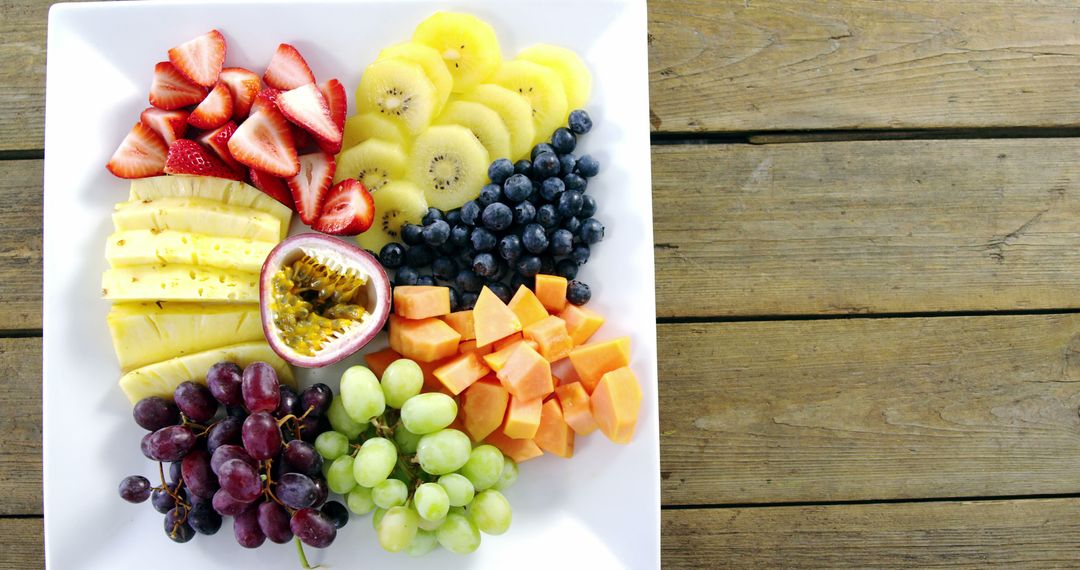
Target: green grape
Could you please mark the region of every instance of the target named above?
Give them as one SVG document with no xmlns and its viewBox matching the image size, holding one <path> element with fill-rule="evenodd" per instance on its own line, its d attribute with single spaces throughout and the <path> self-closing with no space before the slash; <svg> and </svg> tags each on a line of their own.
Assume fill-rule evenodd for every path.
<svg viewBox="0 0 1080 570">
<path fill-rule="evenodd" d="M 333 399 L 331 404 L 326 414 L 333 430 L 345 435 L 350 440 L 355 440 L 365 429 L 368 425 L 354 421 L 346 412 L 340 396 Z"/>
<path fill-rule="evenodd" d="M 493 535 L 505 533 L 511 524 L 512 512 L 509 502 L 499 491 L 489 489 L 478 493 L 468 508 L 469 515 L 478 528 L 485 533 Z"/>
<path fill-rule="evenodd" d="M 335 493 L 344 494 L 349 493 L 356 485 L 356 481 L 353 475 L 354 465 L 354 458 L 349 455 L 343 455 L 332 461 L 327 474 L 327 483 L 330 490 Z"/>
<path fill-rule="evenodd" d="M 349 438 L 344 434 L 334 431 L 327 431 L 320 434 L 315 440 L 314 445 L 316 450 L 324 459 L 332 461 L 347 453 L 349 449 Z"/>
<path fill-rule="evenodd" d="M 365 487 L 373 487 L 385 480 L 393 470 L 397 462 L 397 449 L 390 440 L 383 438 L 373 438 L 364 442 L 356 457 L 353 467 L 353 475 L 357 483 Z"/>
<path fill-rule="evenodd" d="M 372 490 L 371 496 L 375 504 L 380 508 L 387 509 L 397 506 L 403 505 L 408 498 L 408 488 L 405 483 L 397 479 L 386 479 L 375 486 Z"/>
<path fill-rule="evenodd" d="M 419 394 L 423 386 L 423 371 L 417 363 L 408 359 L 400 359 L 391 363 L 385 370 L 381 379 L 381 385 L 385 398 L 386 404 L 395 409 L 400 409 L 408 399 Z"/>
<path fill-rule="evenodd" d="M 452 513 L 447 516 L 446 522 L 435 531 L 438 543 L 445 548 L 457 554 L 467 554 L 473 552 L 479 547 L 481 539 L 479 531 L 473 522 L 465 516 L 457 513 Z"/>
<path fill-rule="evenodd" d="M 401 452 L 405 454 L 415 454 L 421 435 L 410 432 L 403 425 L 398 425 L 394 431 L 394 440 Z"/>
<path fill-rule="evenodd" d="M 366 515 L 377 507 L 372 499 L 372 490 L 368 488 L 359 486 L 355 486 L 347 495 L 346 500 L 349 510 L 358 515 Z"/>
<path fill-rule="evenodd" d="M 421 557 L 429 553 L 438 546 L 437 538 L 434 532 L 430 530 L 418 529 L 418 530 L 406 551 L 409 556 L 414 557 Z"/>
<path fill-rule="evenodd" d="M 445 517 L 432 521 L 426 520 L 420 516 L 418 526 L 421 529 L 429 531 L 433 531 L 440 527 L 445 521 Z M 415 503 L 413 506 L 415 507 Z"/>
<path fill-rule="evenodd" d="M 334 400 L 341 400 L 345 410 L 354 421 L 365 425 L 373 418 L 382 414 L 385 410 L 385 399 L 380 384 L 371 371 L 364 366 L 353 366 L 346 370 L 340 381 L 340 396 Z"/>
<path fill-rule="evenodd" d="M 401 420 L 403 424 L 410 432 L 421 435 L 433 433 L 450 425 L 457 416 L 458 408 L 453 398 L 445 394 L 433 392 L 418 395 L 408 399 L 401 409 Z"/>
<path fill-rule="evenodd" d="M 418 444 L 417 457 L 423 470 L 431 475 L 444 475 L 455 471 L 464 465 L 469 459 L 472 445 L 467 435 L 460 431 L 452 429 L 446 429 L 423 436 Z"/>
<path fill-rule="evenodd" d="M 504 456 L 498 448 L 490 445 L 481 445 L 473 449 L 468 460 L 460 469 L 460 473 L 470 480 L 477 491 L 489 488 L 499 481 L 504 467 Z"/>
<path fill-rule="evenodd" d="M 330 468 L 333 462 L 329 460 L 325 460 L 321 463 L 320 470 L 324 480 L 327 476 Z"/>
<path fill-rule="evenodd" d="M 453 507 L 463 507 L 469 504 L 473 500 L 475 489 L 471 481 L 461 474 L 456 473 L 452 473 L 439 477 L 438 482 L 444 489 L 448 495 L 449 504 Z"/>
<path fill-rule="evenodd" d="M 389 552 L 399 552 L 406 549 L 418 532 L 417 526 L 419 518 L 416 512 L 405 506 L 396 506 L 386 511 L 378 526 L 377 531 L 379 544 Z"/>
<path fill-rule="evenodd" d="M 372 519 L 373 527 L 377 532 L 381 522 L 387 511 L 384 509 L 376 508 Z"/>
<path fill-rule="evenodd" d="M 518 477 L 518 466 L 515 461 L 508 457 L 504 457 L 504 462 L 502 472 L 498 482 L 495 483 L 492 488 L 500 491 L 510 487 L 515 483 Z"/>
<path fill-rule="evenodd" d="M 434 521 L 445 518 L 450 507 L 448 495 L 443 487 L 437 483 L 424 483 L 417 488 L 414 494 L 414 503 L 419 516 L 424 519 L 430 521 Z"/>
</svg>

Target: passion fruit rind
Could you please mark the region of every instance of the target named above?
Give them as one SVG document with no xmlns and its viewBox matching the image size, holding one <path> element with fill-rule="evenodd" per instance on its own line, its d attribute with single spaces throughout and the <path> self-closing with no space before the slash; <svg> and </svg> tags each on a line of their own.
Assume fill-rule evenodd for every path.
<svg viewBox="0 0 1080 570">
<path fill-rule="evenodd" d="M 261 278 L 260 297 L 264 334 L 274 351 L 293 365 L 310 368 L 330 365 L 358 351 L 378 333 L 388 317 L 390 305 L 390 286 L 385 271 L 376 259 L 365 251 L 331 237 L 310 233 L 287 238 L 271 252 L 264 264 Z"/>
</svg>

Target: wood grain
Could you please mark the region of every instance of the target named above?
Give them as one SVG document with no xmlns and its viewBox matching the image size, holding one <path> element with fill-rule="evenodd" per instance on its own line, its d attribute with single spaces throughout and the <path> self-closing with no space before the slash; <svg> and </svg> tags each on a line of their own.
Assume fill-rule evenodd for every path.
<svg viewBox="0 0 1080 570">
<path fill-rule="evenodd" d="M 1046 499 L 1017 501 L 943 502 L 873 505 L 671 510 L 662 511 L 662 553 L 664 568 L 971 568 L 1046 568 L 1075 567 L 1078 559 L 1076 546 L 1080 541 L 1080 499 Z"/>
<path fill-rule="evenodd" d="M 864 319 L 659 325 L 662 504 L 683 505 L 974 497 L 1074 493 L 1080 486 L 1080 314 L 1063 315 Z"/>
<path fill-rule="evenodd" d="M 1069 0 L 996 0 L 968 2 L 848 0 L 844 1 L 790 0 L 661 0 L 649 2 L 649 35 L 651 118 L 654 130 L 669 132 L 735 131 L 823 129 L 1076 126 L 1080 119 L 1080 109 L 1074 103 L 1080 93 L 1080 35 L 1076 23 L 1080 16 L 1080 6 Z"/>
<path fill-rule="evenodd" d="M 43 518 L 28 518 L 8 519 L 0 518 L 0 570 L 28 570 L 45 568 L 43 536 Z"/>
<path fill-rule="evenodd" d="M 46 58 L 46 45 L 47 13 L 52 2 L 39 0 L 4 0 L 0 5 L 0 89 L 0 151 L 36 149 L 43 149 Z"/>
<path fill-rule="evenodd" d="M 654 217 L 658 315 L 666 317 L 1019 310 L 1080 307 L 1080 161 L 1080 138 L 1047 139 L 890 141 L 770 145 L 678 145 L 653 147 Z"/>
<path fill-rule="evenodd" d="M 0 515 L 42 514 L 42 451 L 41 376 L 42 366 L 40 338 L 0 338 L 0 433 L 4 433 L 4 443 L 0 448 Z"/>
<path fill-rule="evenodd" d="M 0 330 L 23 329 L 40 329 L 42 316 L 42 170 L 43 162 L 39 160 L 19 160 L 15 161 L 0 161 L 0 274 L 3 278 L 0 282 L 0 297 L 3 301 L 3 309 L 0 313 Z"/>
</svg>

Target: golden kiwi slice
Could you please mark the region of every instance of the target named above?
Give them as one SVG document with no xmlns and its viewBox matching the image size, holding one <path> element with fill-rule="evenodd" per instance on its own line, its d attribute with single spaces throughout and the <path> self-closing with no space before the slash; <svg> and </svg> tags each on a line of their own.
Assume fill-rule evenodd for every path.
<svg viewBox="0 0 1080 570">
<path fill-rule="evenodd" d="M 429 126 L 438 105 L 438 97 L 436 89 L 419 64 L 398 58 L 388 58 L 371 64 L 364 72 L 355 95 L 358 107 L 361 112 L 376 112 L 385 117 L 397 121 L 402 124 L 407 132 L 414 135 L 419 133 Z"/>
<path fill-rule="evenodd" d="M 371 138 L 339 154 L 336 159 L 336 167 L 333 183 L 337 183 L 348 178 L 358 179 L 369 192 L 376 192 L 391 180 L 404 178 L 407 159 L 401 145 L 375 138 Z"/>
<path fill-rule="evenodd" d="M 439 11 L 427 18 L 417 26 L 411 41 L 431 46 L 440 54 L 447 68 L 454 79 L 453 92 L 464 92 L 484 81 L 496 71 L 502 58 L 497 38 L 494 30 L 489 24 L 470 14 L 446 12 Z"/>
<path fill-rule="evenodd" d="M 458 125 L 439 125 L 431 127 L 415 140 L 409 158 L 406 176 L 423 192 L 429 206 L 444 210 L 456 208 L 478 196 L 480 189 L 487 181 L 487 170 L 490 163 L 488 152 L 470 130 Z"/>
<path fill-rule="evenodd" d="M 454 101 L 449 104 L 441 115 L 436 119 L 435 124 L 456 124 L 468 128 L 485 148 L 491 161 L 501 158 L 510 158 L 510 133 L 499 114 L 493 110 L 479 103 L 466 101 Z"/>
<path fill-rule="evenodd" d="M 568 115 L 568 107 L 565 90 L 562 81 L 556 73 L 547 67 L 526 60 L 515 60 L 504 62 L 491 81 L 518 93 L 528 101 L 532 110 L 532 118 L 535 129 L 534 144 L 547 140 L 556 128 L 564 123 Z"/>
<path fill-rule="evenodd" d="M 423 192 L 415 185 L 407 181 L 391 181 L 373 194 L 375 209 L 375 220 L 371 227 L 357 238 L 358 246 L 378 254 L 384 245 L 391 242 L 401 242 L 400 229 L 404 223 L 419 224 L 428 208 Z"/>
</svg>

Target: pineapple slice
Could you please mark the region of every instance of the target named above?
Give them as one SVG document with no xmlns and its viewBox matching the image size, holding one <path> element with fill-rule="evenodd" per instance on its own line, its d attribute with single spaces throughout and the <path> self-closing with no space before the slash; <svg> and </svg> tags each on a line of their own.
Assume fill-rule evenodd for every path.
<svg viewBox="0 0 1080 570">
<path fill-rule="evenodd" d="M 240 271 L 178 264 L 174 265 L 150 265 L 109 269 L 104 272 L 102 279 L 103 298 L 119 301 L 181 301 L 196 302 L 219 301 L 242 303 L 259 303 L 259 275 Z"/>
<path fill-rule="evenodd" d="M 292 210 L 254 187 L 238 181 L 202 176 L 185 176 L 170 175 L 131 180 L 129 200 L 153 200 L 170 197 L 181 198 L 200 198 L 218 201 L 232 206 L 251 208 L 272 215 L 280 221 L 280 232 L 278 238 L 273 241 L 284 238 L 288 234 Z"/>
<path fill-rule="evenodd" d="M 132 370 L 121 377 L 118 384 L 133 405 L 144 398 L 154 396 L 171 399 L 175 388 L 180 384 L 189 380 L 205 384 L 205 377 L 211 365 L 223 361 L 230 361 L 244 367 L 253 362 L 262 361 L 271 365 L 277 373 L 279 380 L 284 384 L 295 387 L 296 383 L 290 366 L 275 353 L 265 341 L 261 340 L 222 347 L 174 358 Z"/>
<path fill-rule="evenodd" d="M 124 372 L 149 364 L 233 343 L 263 340 L 264 336 L 258 304 L 240 304 L 222 305 L 191 303 L 115 303 L 106 319 L 119 363 Z"/>
<path fill-rule="evenodd" d="M 124 267 L 162 263 L 167 264 L 188 264 L 257 273 L 261 270 L 262 264 L 275 245 L 274 243 L 241 238 L 220 237 L 176 231 L 130 230 L 115 233 L 107 239 L 106 257 L 111 267 Z"/>
<path fill-rule="evenodd" d="M 234 237 L 277 242 L 280 238 L 280 222 L 272 215 L 249 208 L 234 206 L 212 200 L 200 198 L 161 198 L 124 202 L 116 205 L 113 215 L 114 227 L 119 231 L 142 229 L 184 231 L 226 237 Z"/>
</svg>

